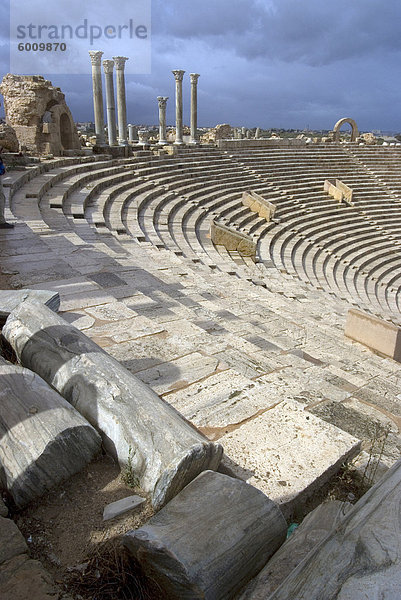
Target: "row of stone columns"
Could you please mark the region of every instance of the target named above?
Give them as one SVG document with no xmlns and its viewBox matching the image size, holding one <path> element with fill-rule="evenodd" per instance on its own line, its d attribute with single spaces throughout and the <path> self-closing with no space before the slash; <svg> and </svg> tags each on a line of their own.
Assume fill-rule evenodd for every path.
<svg viewBox="0 0 401 600">
<path fill-rule="evenodd" d="M 113 75 L 114 65 L 116 70 L 117 102 L 118 134 L 118 141 L 120 145 L 127 145 L 127 112 L 124 67 L 128 58 L 120 56 L 109 60 L 103 60 L 106 88 L 106 101 L 108 132 L 108 142 L 111 146 L 117 144 L 116 115 Z M 104 126 L 103 95 L 101 65 L 102 51 L 89 51 L 92 67 L 93 95 L 96 139 L 99 145 L 105 145 Z M 183 144 L 183 108 L 182 83 L 185 70 L 172 70 L 176 83 L 176 137 L 175 144 L 179 145 Z M 197 144 L 197 83 L 200 75 L 196 73 L 190 73 L 191 85 L 191 111 L 190 144 Z M 159 107 L 159 145 L 167 145 L 166 120 L 166 106 L 168 97 L 159 96 L 157 99 Z M 129 141 L 133 141 L 133 125 L 129 125 Z"/>
<path fill-rule="evenodd" d="M 127 145 L 127 117 L 126 102 L 125 79 L 124 70 L 127 57 L 118 56 L 113 58 L 113 60 L 104 60 L 103 64 L 105 76 L 106 90 L 106 98 L 108 133 L 108 141 L 109 145 L 117 145 L 116 117 L 113 76 L 113 70 L 115 65 L 116 71 L 117 103 L 118 133 L 118 141 L 120 145 Z M 93 98 L 94 104 L 95 130 L 98 145 L 105 145 L 104 128 L 103 97 L 101 66 L 102 51 L 89 51 L 92 65 Z"/>
</svg>

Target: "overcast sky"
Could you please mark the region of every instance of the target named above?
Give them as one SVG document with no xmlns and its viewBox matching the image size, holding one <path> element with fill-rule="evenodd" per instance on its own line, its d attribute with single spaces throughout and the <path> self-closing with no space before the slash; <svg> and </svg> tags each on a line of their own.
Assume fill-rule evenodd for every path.
<svg viewBox="0 0 401 600">
<path fill-rule="evenodd" d="M 140 124 L 157 122 L 157 95 L 169 96 L 167 115 L 169 124 L 174 123 L 174 96 L 175 84 L 171 69 L 182 69 L 186 71 L 184 79 L 184 121 L 189 124 L 189 72 L 200 73 L 198 88 L 198 121 L 200 126 L 213 126 L 221 122 L 237 126 L 330 129 L 339 118 L 347 116 L 355 119 L 360 129 L 368 131 L 377 129 L 401 131 L 401 0 L 152 0 L 151 37 L 152 62 L 150 75 L 126 75 L 128 122 Z M 49 74 L 41 72 L 41 60 L 38 54 L 36 74 L 42 74 L 62 88 L 75 119 L 80 121 L 93 120 L 93 112 L 89 55 L 81 58 L 87 62 L 88 75 Z M 6 16 L 10 0 L 0 0 L 0 76 L 9 71 L 9 24 Z M 112 5 L 119 14 L 118 7 L 136 0 L 115 0 Z M 35 0 L 46 14 L 49 0 Z"/>
</svg>

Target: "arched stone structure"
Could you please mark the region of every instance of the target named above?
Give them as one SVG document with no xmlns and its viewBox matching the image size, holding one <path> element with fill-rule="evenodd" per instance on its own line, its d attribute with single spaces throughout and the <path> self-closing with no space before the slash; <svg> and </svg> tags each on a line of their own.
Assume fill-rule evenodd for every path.
<svg viewBox="0 0 401 600">
<path fill-rule="evenodd" d="M 80 150 L 80 143 L 76 128 L 70 111 L 65 101 L 65 97 L 59 88 L 52 86 L 51 82 L 46 80 L 41 76 L 24 76 L 7 74 L 0 85 L 0 90 L 4 97 L 4 104 L 6 116 L 6 122 L 14 128 L 20 145 L 25 147 L 30 151 L 41 154 L 51 153 L 57 156 L 62 154 L 64 150 Z"/>
<path fill-rule="evenodd" d="M 350 124 L 352 129 L 351 136 L 351 142 L 355 142 L 359 134 L 357 126 L 354 120 L 350 118 L 341 118 L 335 125 L 333 131 L 334 136 L 333 137 L 334 141 L 338 141 L 339 139 L 339 133 L 341 128 L 345 123 L 349 123 Z"/>
</svg>

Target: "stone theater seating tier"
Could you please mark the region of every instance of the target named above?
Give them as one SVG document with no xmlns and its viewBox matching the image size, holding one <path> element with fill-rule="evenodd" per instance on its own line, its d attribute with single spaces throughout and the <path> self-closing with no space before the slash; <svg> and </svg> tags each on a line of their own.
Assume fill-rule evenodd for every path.
<svg viewBox="0 0 401 600">
<path fill-rule="evenodd" d="M 117 458 L 122 466 L 130 465 L 142 488 L 151 494 L 153 505 L 158 508 L 169 500 L 204 469 L 217 469 L 222 455 L 221 445 L 210 442 L 145 384 L 134 376 L 92 341 L 45 306 L 26 301 L 10 314 L 2 333 L 14 349 L 21 363 L 39 374 L 58 391 L 101 432 L 106 449 Z"/>
<path fill-rule="evenodd" d="M 0 481 L 9 492 L 18 508 L 22 508 L 33 500 L 41 496 L 48 490 L 77 473 L 100 452 L 101 438 L 95 430 L 70 404 L 37 375 L 24 368 L 9 363 L 0 357 Z"/>
</svg>

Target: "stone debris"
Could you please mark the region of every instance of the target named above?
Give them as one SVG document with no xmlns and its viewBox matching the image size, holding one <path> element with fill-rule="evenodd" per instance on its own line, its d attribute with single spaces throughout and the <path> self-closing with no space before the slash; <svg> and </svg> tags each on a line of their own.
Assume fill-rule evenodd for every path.
<svg viewBox="0 0 401 600">
<path fill-rule="evenodd" d="M 127 549 L 141 564 L 146 573 L 158 583 L 168 598 L 179 600 L 186 598 L 193 600 L 220 600 L 232 598 L 266 562 L 285 540 L 287 525 L 277 505 L 259 491 L 237 479 L 218 473 L 207 471 L 197 477 L 168 504 L 142 527 L 125 535 L 122 541 Z"/>
<path fill-rule="evenodd" d="M 147 500 L 137 495 L 133 495 L 125 498 L 121 500 L 108 504 L 104 509 L 103 516 L 103 521 L 111 520 L 112 519 L 123 514 L 140 506 Z"/>
</svg>

